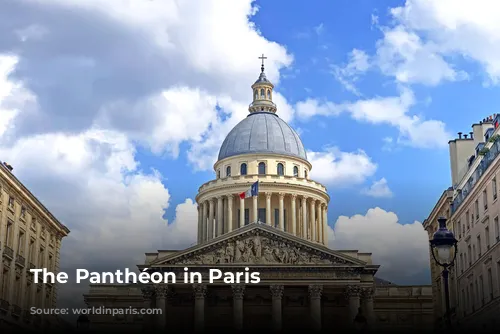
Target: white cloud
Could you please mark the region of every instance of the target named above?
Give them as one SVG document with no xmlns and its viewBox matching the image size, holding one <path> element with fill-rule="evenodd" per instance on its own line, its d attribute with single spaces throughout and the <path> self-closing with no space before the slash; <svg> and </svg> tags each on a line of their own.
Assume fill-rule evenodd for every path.
<svg viewBox="0 0 500 334">
<path fill-rule="evenodd" d="M 311 173 L 311 178 L 326 185 L 331 185 L 340 187 L 354 185 L 363 183 L 365 179 L 371 176 L 375 173 L 377 166 L 365 152 L 361 150 L 354 152 L 341 152 L 337 147 L 329 148 L 322 152 L 307 152 L 308 159 L 313 166 Z"/>
<path fill-rule="evenodd" d="M 329 244 L 336 249 L 352 249 L 372 253 L 373 263 L 381 265 L 377 276 L 397 282 L 403 279 L 407 279 L 428 269 L 429 257 L 428 236 L 421 223 L 416 221 L 411 224 L 399 224 L 397 214 L 378 208 L 369 209 L 365 215 L 355 215 L 351 217 L 340 216 L 335 224 L 333 238 Z"/>
<path fill-rule="evenodd" d="M 363 50 L 353 49 L 349 55 L 349 60 L 347 64 L 343 66 L 332 66 L 333 73 L 335 77 L 344 87 L 347 90 L 358 96 L 361 95 L 357 88 L 355 86 L 356 81 L 358 80 L 360 75 L 367 71 L 371 66 L 369 57 Z"/>
<path fill-rule="evenodd" d="M 362 193 L 368 196 L 380 198 L 383 197 L 391 197 L 394 195 L 393 194 L 389 187 L 386 179 L 382 177 L 379 181 L 374 181 L 370 187 L 362 190 Z"/>
<path fill-rule="evenodd" d="M 416 102 L 413 92 L 403 87 L 399 96 L 383 97 L 376 97 L 369 99 L 360 99 L 354 102 L 348 102 L 340 104 L 336 104 L 331 102 L 324 102 L 313 99 L 309 99 L 296 105 L 297 116 L 303 120 L 307 120 L 315 116 L 337 116 L 343 112 L 349 113 L 353 119 L 374 124 L 385 124 L 393 126 L 399 130 L 399 134 L 398 143 L 414 147 L 422 148 L 447 147 L 447 142 L 451 136 L 442 121 L 434 120 L 426 120 L 416 115 L 409 115 L 410 108 L 415 106 Z M 431 137 L 429 133 L 433 134 Z"/>
</svg>

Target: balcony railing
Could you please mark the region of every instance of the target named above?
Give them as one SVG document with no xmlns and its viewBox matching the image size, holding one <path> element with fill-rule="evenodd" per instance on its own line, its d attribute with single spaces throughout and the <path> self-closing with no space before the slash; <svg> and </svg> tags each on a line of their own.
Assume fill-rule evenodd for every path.
<svg viewBox="0 0 500 334">
<path fill-rule="evenodd" d="M 18 254 L 17 255 L 16 260 L 16 264 L 20 265 L 20 266 L 24 267 L 26 262 L 25 258 L 22 255 Z"/>
<path fill-rule="evenodd" d="M 12 248 L 11 248 L 7 246 L 6 246 L 3 251 L 4 256 L 9 257 L 11 259 L 13 259 L 13 252 Z"/>
<path fill-rule="evenodd" d="M 496 158 L 500 152 L 500 141 L 496 140 L 485 154 L 475 170 L 474 170 L 464 186 L 460 189 L 458 194 L 453 201 L 451 211 L 452 209 L 452 213 L 456 212 L 457 210 L 467 197 L 472 191 L 474 187 L 481 177 L 486 171 L 491 164 Z"/>
</svg>

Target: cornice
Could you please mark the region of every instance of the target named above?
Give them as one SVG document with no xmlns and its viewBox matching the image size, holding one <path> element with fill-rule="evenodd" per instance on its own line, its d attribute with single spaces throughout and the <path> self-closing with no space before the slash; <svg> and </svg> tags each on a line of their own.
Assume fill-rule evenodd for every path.
<svg viewBox="0 0 500 334">
<path fill-rule="evenodd" d="M 14 196 L 14 200 L 26 208 L 29 212 L 31 216 L 40 219 L 40 217 L 49 222 L 48 228 L 53 227 L 60 235 L 65 236 L 70 233 L 70 230 L 55 217 L 34 195 L 28 188 L 21 183 L 18 178 L 2 164 L 0 162 L 0 181 L 4 188 L 12 195 Z"/>
</svg>

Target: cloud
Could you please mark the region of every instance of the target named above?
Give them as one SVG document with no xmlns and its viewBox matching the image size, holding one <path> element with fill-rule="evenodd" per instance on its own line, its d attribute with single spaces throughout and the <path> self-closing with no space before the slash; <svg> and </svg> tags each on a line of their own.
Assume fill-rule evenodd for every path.
<svg viewBox="0 0 500 334">
<path fill-rule="evenodd" d="M 396 282 L 410 279 L 414 275 L 421 273 L 429 267 L 429 259 L 428 236 L 421 223 L 416 221 L 411 224 L 399 224 L 397 214 L 378 208 L 369 209 L 365 215 L 358 214 L 350 217 L 340 216 L 335 223 L 333 233 L 333 239 L 328 243 L 336 249 L 354 249 L 363 252 L 372 252 L 373 263 L 381 265 L 377 276 Z"/>
<path fill-rule="evenodd" d="M 296 113 L 299 118 L 307 120 L 315 116 L 322 116 L 331 117 L 340 115 L 342 113 L 348 113 L 354 120 L 376 124 L 385 124 L 393 126 L 399 130 L 399 136 L 397 140 L 399 144 L 420 148 L 447 147 L 448 138 L 452 137 L 442 121 L 434 120 L 426 120 L 416 115 L 408 115 L 409 111 L 416 103 L 413 91 L 406 88 L 402 88 L 399 96 L 381 97 L 375 97 L 368 99 L 360 99 L 356 101 L 337 104 L 327 101 L 321 101 L 314 99 L 310 99 L 296 104 Z M 428 133 L 433 133 L 433 136 L 429 136 Z"/>
<path fill-rule="evenodd" d="M 365 179 L 371 176 L 375 173 L 377 166 L 363 150 L 359 150 L 354 152 L 341 152 L 337 147 L 331 147 L 322 152 L 307 152 L 308 159 L 313 166 L 311 173 L 311 178 L 326 185 L 340 187 L 354 185 L 363 183 Z"/>
<path fill-rule="evenodd" d="M 387 197 L 391 197 L 394 195 L 393 194 L 389 187 L 386 179 L 382 177 L 379 181 L 374 181 L 370 187 L 362 190 L 362 193 L 368 196 L 379 198 Z"/>
<path fill-rule="evenodd" d="M 358 96 L 361 94 L 355 86 L 356 81 L 358 80 L 360 75 L 367 71 L 371 66 L 369 57 L 363 50 L 353 49 L 349 55 L 349 60 L 346 65 L 342 66 L 333 65 L 332 69 L 334 76 L 344 87 L 347 90 Z"/>
</svg>

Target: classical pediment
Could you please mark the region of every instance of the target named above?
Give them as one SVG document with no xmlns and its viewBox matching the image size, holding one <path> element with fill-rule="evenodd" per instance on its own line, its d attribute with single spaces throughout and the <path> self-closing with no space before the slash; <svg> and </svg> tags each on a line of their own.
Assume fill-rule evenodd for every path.
<svg viewBox="0 0 500 334">
<path fill-rule="evenodd" d="M 263 224 L 252 224 L 212 240 L 211 242 L 205 243 L 186 250 L 175 253 L 154 261 L 149 265 L 279 265 L 339 265 L 356 266 L 365 265 L 365 262 L 344 255 L 317 244 L 303 240 L 287 233 Z"/>
</svg>

